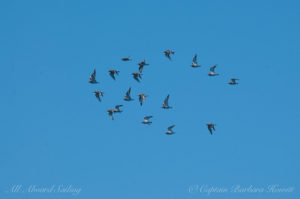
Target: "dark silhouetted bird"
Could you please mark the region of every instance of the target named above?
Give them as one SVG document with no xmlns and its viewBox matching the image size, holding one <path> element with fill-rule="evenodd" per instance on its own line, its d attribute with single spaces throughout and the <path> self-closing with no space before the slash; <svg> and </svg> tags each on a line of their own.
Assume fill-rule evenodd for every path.
<svg viewBox="0 0 300 199">
<path fill-rule="evenodd" d="M 174 54 L 175 54 L 175 52 L 171 50 L 165 50 L 164 53 L 166 57 L 170 60 L 171 60 L 171 56 L 169 55 Z"/>
<path fill-rule="evenodd" d="M 236 81 L 240 79 L 232 78 L 231 77 L 231 81 L 228 82 L 228 84 L 233 85 L 235 85 L 239 83 Z"/>
<path fill-rule="evenodd" d="M 144 66 L 149 65 L 148 63 L 147 65 L 145 58 L 143 61 L 138 63 L 139 67 L 139 73 L 142 73 Z"/>
<path fill-rule="evenodd" d="M 138 82 L 140 82 L 141 78 L 142 79 L 141 75 L 143 74 L 140 73 L 132 73 L 134 79 Z"/>
<path fill-rule="evenodd" d="M 168 97 L 166 97 L 162 106 L 162 108 L 167 109 L 173 108 L 172 107 L 168 105 L 169 95 L 166 96 Z"/>
<path fill-rule="evenodd" d="M 193 58 L 191 66 L 195 68 L 198 67 L 202 66 L 200 65 L 198 65 L 197 58 L 197 54 L 195 54 Z"/>
<path fill-rule="evenodd" d="M 119 71 L 115 70 L 110 70 L 108 71 L 111 77 L 115 80 L 115 75 L 119 75 Z"/>
<path fill-rule="evenodd" d="M 130 61 L 131 60 L 130 56 L 126 57 L 125 57 L 120 60 L 124 61 Z"/>
<path fill-rule="evenodd" d="M 98 83 L 96 80 L 96 71 L 94 68 L 94 70 L 90 77 L 89 83 L 94 84 Z"/>
<path fill-rule="evenodd" d="M 139 94 L 138 97 L 139 95 L 139 100 L 141 107 L 142 105 L 144 100 L 146 100 L 147 95 L 143 94 Z"/>
<path fill-rule="evenodd" d="M 131 86 L 126 93 L 126 94 L 124 98 L 125 101 L 131 101 L 134 99 L 132 99 L 130 94 L 131 92 Z"/>
<path fill-rule="evenodd" d="M 148 120 L 154 116 L 145 116 L 143 121 L 141 123 L 150 125 L 152 122 L 153 121 Z"/>
<path fill-rule="evenodd" d="M 165 132 L 167 135 L 171 135 L 176 133 L 171 129 L 176 125 L 171 125 L 173 126 L 169 126 L 167 131 Z"/>
<path fill-rule="evenodd" d="M 98 90 L 97 90 L 93 92 L 98 100 L 101 102 L 101 100 L 100 96 L 104 97 L 103 96 L 103 92 Z"/>
<path fill-rule="evenodd" d="M 215 131 L 215 128 L 216 124 L 210 123 L 208 123 L 207 126 L 209 131 L 211 135 L 213 135 L 213 131 Z"/>
<path fill-rule="evenodd" d="M 215 76 L 220 75 L 214 72 L 216 71 L 214 71 L 217 66 L 217 64 L 215 65 L 210 68 L 210 72 L 207 74 L 210 76 Z"/>
</svg>

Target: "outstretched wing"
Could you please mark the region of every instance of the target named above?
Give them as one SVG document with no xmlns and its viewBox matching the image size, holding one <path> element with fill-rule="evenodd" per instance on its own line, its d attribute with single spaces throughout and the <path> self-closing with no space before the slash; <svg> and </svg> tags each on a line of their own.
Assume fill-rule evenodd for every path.
<svg viewBox="0 0 300 199">
<path fill-rule="evenodd" d="M 118 109 L 124 105 L 116 105 L 115 108 Z"/>
<path fill-rule="evenodd" d="M 113 111 L 109 111 L 108 113 L 111 119 L 114 120 L 113 113 Z"/>
<path fill-rule="evenodd" d="M 211 135 L 212 135 L 212 127 L 208 125 L 208 129 Z"/>
<path fill-rule="evenodd" d="M 164 103 L 167 107 L 168 105 L 169 95 L 165 98 Z"/>
<path fill-rule="evenodd" d="M 140 105 L 142 105 L 143 101 L 143 96 L 140 95 L 139 98 Z"/>
<path fill-rule="evenodd" d="M 168 129 L 168 130 L 172 130 L 172 128 L 176 125 L 171 125 L 173 126 L 169 126 Z"/>
<path fill-rule="evenodd" d="M 231 78 L 232 82 L 235 83 L 237 83 L 235 82 L 240 79 L 235 78 Z"/>
<path fill-rule="evenodd" d="M 93 81 L 94 83 L 96 76 L 96 70 L 94 68 L 94 70 L 90 77 L 90 81 Z"/>
<path fill-rule="evenodd" d="M 147 120 L 153 117 L 154 116 L 145 116 L 144 119 Z"/>
<path fill-rule="evenodd" d="M 130 87 L 126 93 L 126 96 L 129 97 L 130 97 L 131 87 Z"/>
<path fill-rule="evenodd" d="M 115 80 L 114 72 L 113 71 L 109 71 L 110 76 Z"/>
<path fill-rule="evenodd" d="M 142 63 L 144 64 L 142 65 L 150 65 L 148 64 L 147 64 L 145 58 Z"/>
<path fill-rule="evenodd" d="M 215 132 L 215 125 L 213 125 L 212 128 Z"/>
<path fill-rule="evenodd" d="M 139 72 L 142 73 L 144 66 L 142 63 L 139 67 Z"/>
<path fill-rule="evenodd" d="M 193 58 L 193 63 L 197 64 L 197 54 L 195 54 Z"/>
<path fill-rule="evenodd" d="M 95 95 L 97 99 L 101 102 L 101 100 L 99 92 L 96 92 Z"/>
<path fill-rule="evenodd" d="M 139 80 L 137 75 L 134 75 L 133 78 L 138 82 L 140 82 L 140 80 Z"/>
<path fill-rule="evenodd" d="M 214 71 L 217 66 L 217 64 L 213 66 L 210 68 L 211 73 L 212 72 L 214 72 Z"/>
</svg>

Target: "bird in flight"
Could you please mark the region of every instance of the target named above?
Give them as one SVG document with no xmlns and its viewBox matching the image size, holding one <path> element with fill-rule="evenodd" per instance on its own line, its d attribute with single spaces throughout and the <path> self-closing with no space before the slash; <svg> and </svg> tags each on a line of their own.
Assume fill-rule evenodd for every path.
<svg viewBox="0 0 300 199">
<path fill-rule="evenodd" d="M 195 54 L 192 61 L 191 67 L 197 68 L 195 67 L 199 67 L 202 66 L 198 64 L 197 59 L 197 54 Z"/>
<path fill-rule="evenodd" d="M 143 100 L 146 100 L 147 95 L 143 94 L 139 94 L 138 97 L 139 95 L 139 100 L 141 107 L 143 103 Z"/>
<path fill-rule="evenodd" d="M 228 82 L 228 84 L 233 85 L 235 85 L 239 83 L 236 81 L 240 79 L 232 78 L 231 77 L 231 81 Z"/>
<path fill-rule="evenodd" d="M 172 108 L 172 107 L 168 105 L 169 95 L 166 96 L 168 97 L 166 97 L 162 106 L 163 109 L 168 109 Z"/>
<path fill-rule="evenodd" d="M 209 123 L 207 125 L 209 131 L 211 135 L 213 135 L 213 131 L 215 131 L 215 125 L 217 124 Z"/>
<path fill-rule="evenodd" d="M 149 65 L 148 63 L 147 65 L 145 58 L 143 61 L 138 63 L 139 67 L 139 73 L 142 73 L 144 66 Z"/>
<path fill-rule="evenodd" d="M 175 134 L 175 132 L 171 129 L 176 125 L 171 125 L 173 126 L 169 126 L 167 132 L 166 130 L 165 134 L 170 135 Z"/>
<path fill-rule="evenodd" d="M 120 60 L 124 61 L 131 61 L 131 60 L 130 56 L 126 57 L 125 57 Z"/>
<path fill-rule="evenodd" d="M 154 117 L 152 116 L 145 116 L 143 121 L 141 123 L 150 125 L 152 122 L 151 120 L 150 122 L 150 118 Z"/>
<path fill-rule="evenodd" d="M 115 80 L 115 75 L 119 75 L 119 71 L 115 70 L 110 70 L 108 71 L 111 77 Z"/>
<path fill-rule="evenodd" d="M 131 91 L 131 86 L 126 93 L 126 94 L 124 98 L 125 101 L 132 101 L 133 100 L 130 95 Z"/>
<path fill-rule="evenodd" d="M 97 90 L 93 92 L 98 100 L 101 102 L 101 100 L 100 96 L 104 97 L 103 96 L 103 92 L 98 90 Z"/>
<path fill-rule="evenodd" d="M 94 70 L 90 77 L 89 83 L 94 84 L 98 83 L 96 80 L 96 71 L 94 68 Z"/>
<path fill-rule="evenodd" d="M 207 74 L 210 76 L 215 76 L 220 75 L 214 72 L 216 71 L 214 71 L 217 66 L 217 64 L 216 64 L 210 68 L 210 72 Z"/>
<path fill-rule="evenodd" d="M 175 54 L 175 52 L 171 50 L 165 50 L 164 53 L 166 57 L 170 60 L 171 60 L 171 56 L 169 55 L 174 54 Z"/>
<path fill-rule="evenodd" d="M 138 82 L 140 82 L 141 78 L 142 80 L 141 73 L 132 73 L 134 79 Z"/>
</svg>

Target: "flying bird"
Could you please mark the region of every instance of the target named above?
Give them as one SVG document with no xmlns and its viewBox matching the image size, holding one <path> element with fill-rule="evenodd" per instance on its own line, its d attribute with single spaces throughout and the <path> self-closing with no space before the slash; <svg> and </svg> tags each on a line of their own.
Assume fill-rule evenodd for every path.
<svg viewBox="0 0 300 199">
<path fill-rule="evenodd" d="M 213 131 L 215 131 L 215 125 L 217 124 L 209 123 L 207 125 L 209 131 L 211 135 L 213 135 Z"/>
<path fill-rule="evenodd" d="M 115 70 L 110 70 L 108 71 L 111 77 L 115 80 L 115 75 L 119 75 L 119 71 Z"/>
<path fill-rule="evenodd" d="M 132 101 L 133 100 L 130 95 L 131 91 L 131 86 L 126 93 L 126 94 L 124 98 L 125 101 Z"/>
<path fill-rule="evenodd" d="M 148 63 L 147 65 L 145 58 L 143 61 L 138 63 L 139 67 L 139 73 L 142 73 L 144 66 L 149 65 Z"/>
<path fill-rule="evenodd" d="M 143 103 L 143 100 L 146 100 L 147 95 L 143 94 L 139 94 L 138 97 L 139 95 L 139 100 L 141 107 Z"/>
<path fill-rule="evenodd" d="M 231 77 L 231 81 L 228 82 L 228 84 L 233 85 L 235 85 L 239 83 L 236 81 L 240 79 L 232 78 Z"/>
<path fill-rule="evenodd" d="M 151 120 L 150 122 L 150 118 L 154 117 L 152 116 L 145 116 L 143 121 L 141 123 L 150 125 L 152 122 Z"/>
<path fill-rule="evenodd" d="M 175 52 L 171 50 L 165 50 L 164 53 L 166 57 L 170 60 L 171 60 L 171 56 L 169 55 L 174 54 L 175 54 Z"/>
<path fill-rule="evenodd" d="M 132 73 L 134 79 L 138 82 L 140 82 L 141 78 L 142 80 L 141 73 Z"/>
<path fill-rule="evenodd" d="M 115 113 L 119 113 L 123 111 L 119 109 L 121 108 L 120 107 L 124 106 L 122 105 L 116 105 L 115 108 Z"/>
<path fill-rule="evenodd" d="M 104 97 L 103 96 L 103 92 L 98 90 L 97 90 L 93 92 L 98 100 L 101 102 L 101 100 L 100 96 Z"/>
<path fill-rule="evenodd" d="M 192 61 L 191 67 L 197 68 L 195 67 L 199 67 L 202 66 L 198 64 L 197 59 L 197 54 L 195 54 Z"/>
<path fill-rule="evenodd" d="M 217 64 L 215 65 L 210 68 L 210 72 L 207 74 L 210 76 L 215 76 L 220 75 L 214 72 L 216 71 L 214 71 L 217 66 Z"/>
<path fill-rule="evenodd" d="M 96 71 L 94 68 L 94 70 L 90 77 L 89 83 L 94 84 L 98 83 L 96 80 Z"/>
<path fill-rule="evenodd" d="M 131 61 L 131 60 L 130 56 L 126 57 L 125 57 L 120 60 L 124 61 Z"/>
<path fill-rule="evenodd" d="M 176 133 L 171 129 L 176 125 L 171 125 L 173 126 L 169 126 L 167 131 L 165 132 L 167 135 L 171 135 Z"/>
<path fill-rule="evenodd" d="M 166 96 L 168 97 L 166 97 L 162 106 L 162 108 L 167 109 L 173 108 L 172 107 L 168 105 L 169 95 Z"/>
</svg>

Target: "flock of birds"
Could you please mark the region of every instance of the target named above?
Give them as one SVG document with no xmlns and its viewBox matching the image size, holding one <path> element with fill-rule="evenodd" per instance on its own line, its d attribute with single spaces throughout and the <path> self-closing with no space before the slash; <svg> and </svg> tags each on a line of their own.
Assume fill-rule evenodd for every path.
<svg viewBox="0 0 300 199">
<path fill-rule="evenodd" d="M 133 78 L 138 82 L 141 82 L 142 77 L 142 73 L 145 66 L 150 65 L 146 62 L 145 58 L 144 60 L 138 63 L 139 67 L 138 70 L 140 71 L 132 73 Z M 114 114 L 123 112 L 119 109 L 124 105 L 116 105 L 114 109 L 108 109 L 107 111 L 109 116 L 113 121 L 114 119 Z M 90 78 L 89 83 L 94 84 L 100 83 L 96 80 L 96 72 L 95 68 L 93 72 L 90 76 Z M 169 96 L 168 94 L 164 101 L 161 108 L 166 109 L 170 109 L 172 108 L 168 103 L 170 94 Z M 202 66 L 198 64 L 197 59 L 197 54 L 195 54 L 193 58 L 192 62 L 190 66 L 194 68 L 200 67 Z M 210 67 L 210 72 L 207 74 L 210 76 L 218 76 L 219 74 L 215 72 L 215 70 L 217 66 L 217 64 Z M 131 86 L 126 93 L 124 99 L 126 101 L 131 101 L 135 100 L 131 97 Z M 208 123 L 206 124 L 211 135 L 213 135 L 213 131 L 215 131 L 215 128 L 216 124 L 212 123 Z M 118 70 L 109 70 L 109 75 L 115 80 L 116 80 L 116 76 L 120 74 Z M 166 50 L 165 49 L 164 54 L 170 61 L 171 59 L 171 55 L 173 55 L 176 53 L 172 50 Z M 103 97 L 103 92 L 99 90 L 95 90 L 94 93 L 97 99 L 101 102 L 101 98 Z M 154 116 L 145 116 L 143 121 L 140 123 L 149 125 L 153 122 L 149 120 Z M 143 101 L 145 101 L 147 96 L 146 94 L 139 94 L 139 102 L 141 106 L 143 105 Z M 172 129 L 176 126 L 172 125 L 167 128 L 166 135 L 171 135 L 175 133 Z M 235 78 L 231 78 L 231 80 L 227 83 L 230 85 L 237 85 L 239 79 Z M 125 57 L 120 59 L 125 62 L 133 60 L 129 57 Z"/>
</svg>

